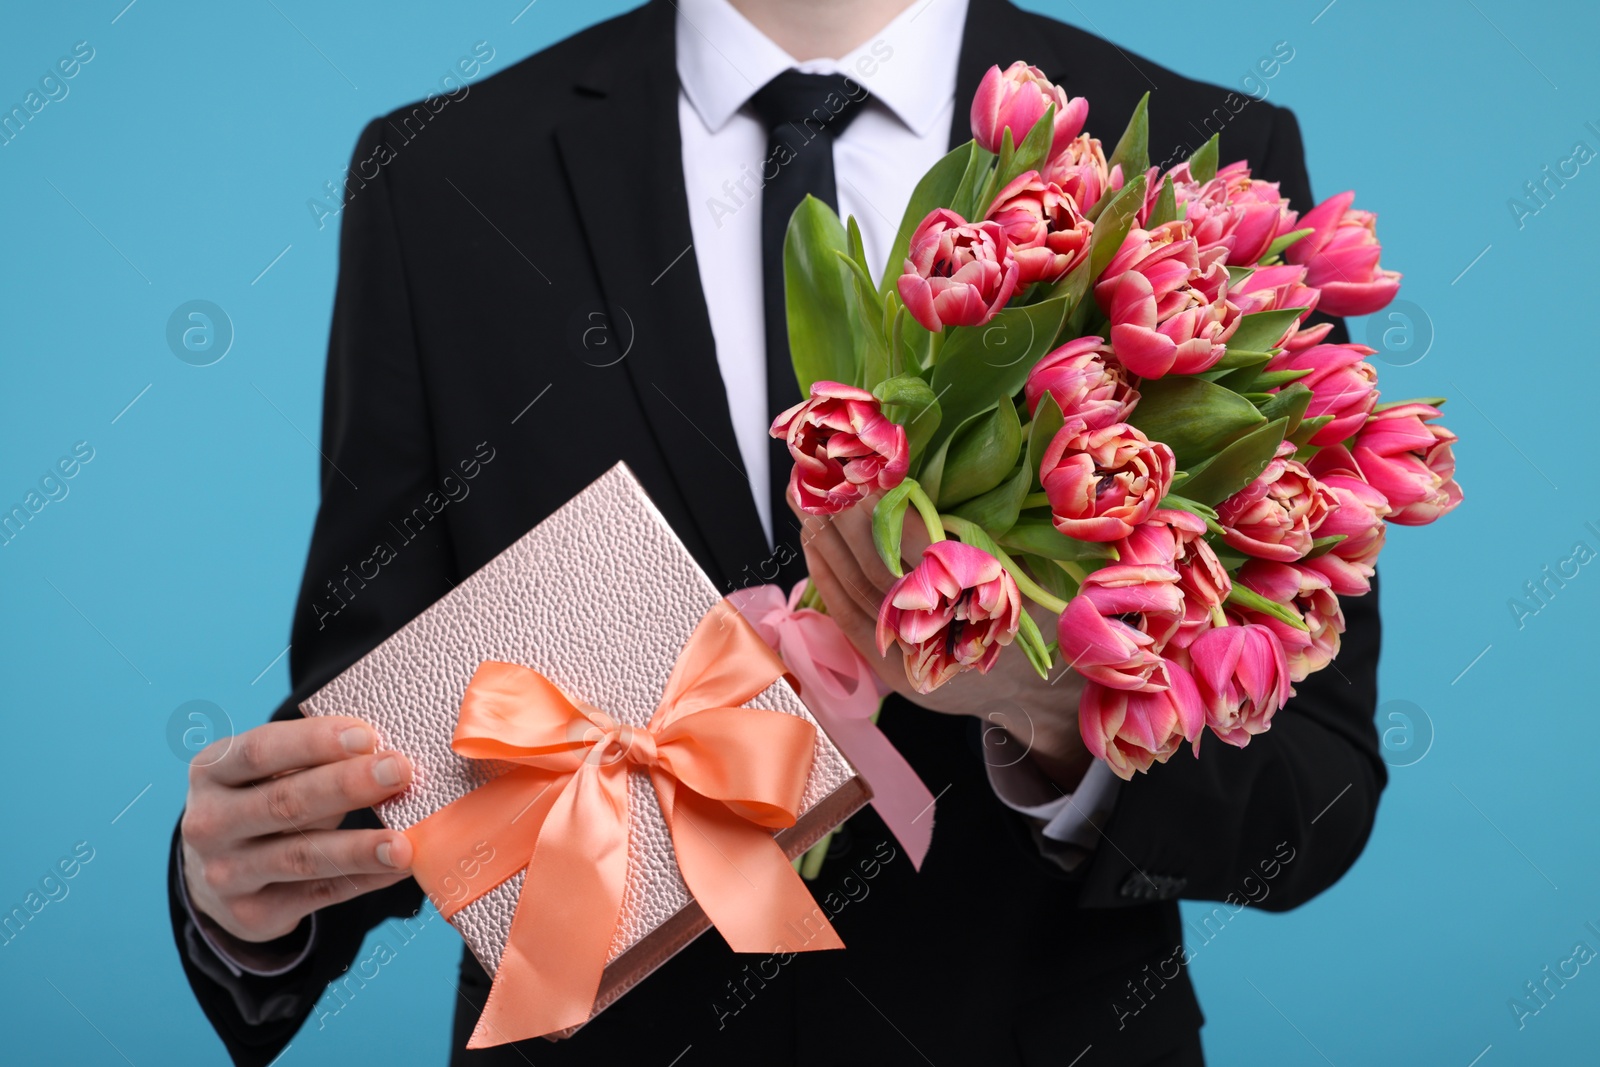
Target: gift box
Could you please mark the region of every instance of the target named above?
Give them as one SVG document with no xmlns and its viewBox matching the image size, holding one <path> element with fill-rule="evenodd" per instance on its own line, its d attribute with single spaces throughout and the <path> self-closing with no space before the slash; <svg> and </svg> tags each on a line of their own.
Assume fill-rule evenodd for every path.
<svg viewBox="0 0 1600 1067">
<path fill-rule="evenodd" d="M 415 768 L 411 788 L 375 808 L 385 826 L 407 832 L 416 846 L 415 877 L 496 981 L 472 1048 L 533 1036 L 566 1036 L 628 991 L 715 923 L 736 950 L 769 952 L 839 946 L 825 918 L 788 863 L 868 801 L 870 792 L 782 675 L 783 665 L 718 593 L 624 464 L 620 463 L 300 705 L 305 715 L 357 715 L 377 729 L 381 745 L 406 753 Z"/>
</svg>

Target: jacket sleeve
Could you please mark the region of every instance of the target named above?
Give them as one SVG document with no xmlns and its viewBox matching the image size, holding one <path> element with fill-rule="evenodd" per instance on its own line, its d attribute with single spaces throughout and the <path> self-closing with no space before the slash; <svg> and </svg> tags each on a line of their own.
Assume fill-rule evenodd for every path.
<svg viewBox="0 0 1600 1067">
<path fill-rule="evenodd" d="M 364 130 L 351 165 L 341 222 L 340 263 L 326 372 L 320 470 L 321 497 L 291 633 L 290 669 L 293 691 L 272 718 L 295 718 L 299 702 L 447 591 L 458 576 L 444 517 L 429 509 L 439 485 L 421 360 L 413 331 L 404 250 L 393 219 L 392 153 L 384 144 L 388 124 L 378 119 Z M 197 999 L 238 1065 L 269 1064 L 305 1022 L 325 989 L 353 961 L 367 931 L 387 917 L 412 916 L 422 903 L 421 891 L 411 879 L 318 912 L 310 954 L 290 971 L 273 976 L 234 973 L 199 936 L 177 890 L 176 850 L 169 871 L 170 911 L 178 952 Z M 375 814 L 366 809 L 346 817 L 345 827 L 377 827 Z"/>
<path fill-rule="evenodd" d="M 1085 863 L 1078 902 L 1085 906 L 1119 906 L 1179 897 L 1250 902 L 1268 910 L 1286 910 L 1305 902 L 1337 881 L 1356 860 L 1369 836 L 1386 776 L 1374 723 L 1380 638 L 1377 582 L 1366 596 L 1340 599 L 1347 626 L 1334 664 L 1304 680 L 1270 729 L 1241 750 L 1207 737 L 1199 759 L 1188 748 L 1124 786 L 1091 861 Z M 1253 175 L 1275 181 L 1301 213 L 1313 206 L 1299 129 L 1291 112 L 1278 109 L 1267 144 L 1251 162 Z M 1329 340 L 1345 337 L 1341 323 Z"/>
</svg>

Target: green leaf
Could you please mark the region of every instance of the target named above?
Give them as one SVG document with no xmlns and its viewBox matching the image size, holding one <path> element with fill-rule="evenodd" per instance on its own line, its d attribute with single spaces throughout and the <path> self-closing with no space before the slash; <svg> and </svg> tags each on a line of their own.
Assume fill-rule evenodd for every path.
<svg viewBox="0 0 1600 1067">
<path fill-rule="evenodd" d="M 1045 449 L 1064 424 L 1064 418 L 1054 398 L 1047 394 L 1041 396 L 1029 429 L 1028 455 L 1026 462 L 1032 476 L 1037 479 Z"/>
<path fill-rule="evenodd" d="M 1061 534 L 1049 520 L 1023 515 L 1009 529 L 998 537 L 998 542 L 1004 547 L 1049 560 L 1082 560 L 1115 559 L 1115 549 L 1109 544 L 1079 541 Z"/>
<path fill-rule="evenodd" d="M 881 382 L 872 389 L 873 394 L 885 405 L 889 417 L 905 428 L 911 461 L 915 463 L 940 424 L 940 408 L 932 389 L 923 379 L 915 375 L 900 375 Z"/>
<path fill-rule="evenodd" d="M 882 310 L 878 305 L 878 294 L 866 268 L 856 258 L 838 251 L 839 258 L 851 280 L 861 328 L 853 333 L 856 361 L 861 370 L 861 383 L 866 384 L 881 381 L 889 376 L 890 353 L 888 340 L 882 331 Z M 859 240 L 859 231 L 854 229 L 856 221 L 852 215 L 849 222 L 855 240 Z"/>
<path fill-rule="evenodd" d="M 1218 169 L 1220 133 L 1214 135 L 1188 158 L 1191 176 L 1198 184 L 1204 184 L 1215 178 Z"/>
<path fill-rule="evenodd" d="M 978 147 L 974 141 L 974 152 L 949 205 L 950 209 L 963 218 L 971 221 L 982 217 L 988 205 L 982 202 L 984 194 L 988 192 L 996 156 Z"/>
<path fill-rule="evenodd" d="M 1186 511 L 1204 518 L 1214 520 L 1218 518 L 1216 511 L 1208 504 L 1170 492 L 1160 502 L 1159 507 Z"/>
<path fill-rule="evenodd" d="M 847 252 L 852 261 L 859 266 L 860 270 L 868 279 L 868 287 L 873 290 L 876 298 L 876 287 L 872 286 L 870 278 L 871 269 L 865 253 L 863 237 L 856 219 L 853 215 L 848 217 L 846 221 L 847 241 Z M 872 303 L 877 303 L 875 298 Z"/>
<path fill-rule="evenodd" d="M 1032 473 L 1026 464 L 1019 464 L 1012 474 L 991 490 L 963 503 L 954 509 L 955 514 L 978 524 L 993 535 L 998 535 L 1011 528 L 1017 520 L 1023 501 L 1032 482 Z"/>
<path fill-rule="evenodd" d="M 1153 229 L 1158 226 L 1179 219 L 1179 214 L 1172 177 L 1168 174 L 1165 178 L 1155 204 L 1149 217 L 1145 224 L 1145 229 Z"/>
<path fill-rule="evenodd" d="M 855 287 L 840 256 L 848 260 L 846 231 L 835 212 L 824 202 L 808 195 L 796 208 L 790 220 L 784 243 L 784 273 L 788 330 L 791 354 L 801 395 L 806 395 L 814 381 L 827 380 L 860 385 L 863 376 L 857 357 L 857 313 Z"/>
<path fill-rule="evenodd" d="M 1063 301 L 1051 300 L 1036 304 L 1004 309 L 986 326 L 954 328 L 947 333 L 930 382 L 942 406 L 941 427 L 929 447 L 936 450 L 941 441 L 954 434 L 965 419 L 1020 391 L 1036 361 L 1052 348 L 1068 309 Z"/>
<path fill-rule="evenodd" d="M 981 157 L 994 158 L 973 142 L 968 142 L 947 154 L 924 175 L 916 186 L 908 203 L 891 249 L 881 288 L 885 292 L 892 290 L 900 272 L 899 266 L 907 256 L 911 237 L 917 227 L 933 209 L 954 204 L 957 192 L 968 170 Z"/>
<path fill-rule="evenodd" d="M 1086 298 L 1090 280 L 1090 263 L 1087 256 L 1062 278 L 1048 287 L 1046 299 L 1059 299 L 1066 302 L 1070 310 L 1075 311 Z"/>
<path fill-rule="evenodd" d="M 1240 318 L 1238 327 L 1227 343 L 1228 348 L 1261 352 L 1271 350 L 1306 309 L 1302 308 L 1292 308 L 1246 314 Z"/>
<path fill-rule="evenodd" d="M 1312 548 L 1302 560 L 1310 560 L 1326 554 L 1336 545 L 1345 539 L 1347 535 L 1341 534 L 1314 539 Z"/>
<path fill-rule="evenodd" d="M 932 346 L 932 335 L 913 318 L 903 305 L 899 305 L 894 320 L 891 335 L 891 364 L 919 373 L 931 364 Z M 890 294 L 885 300 L 899 301 L 898 294 Z"/>
<path fill-rule="evenodd" d="M 1153 440 L 1164 442 L 1174 451 L 1179 468 L 1190 469 L 1219 452 L 1227 445 L 1267 421 L 1250 402 L 1235 392 L 1199 378 L 1184 376 L 1170 376 L 1143 382 L 1140 387 L 1141 399 L 1128 420 Z M 1194 495 L 1186 485 L 1186 495 Z"/>
<path fill-rule="evenodd" d="M 1003 151 L 993 180 L 992 197 L 1018 176 L 1030 170 L 1036 171 L 1043 168 L 1053 140 L 1055 105 L 1051 104 L 1030 130 L 1023 140 L 1009 156 Z M 1011 132 L 1008 126 L 1004 135 L 1009 138 Z"/>
<path fill-rule="evenodd" d="M 1148 113 L 1149 95 L 1147 91 L 1138 103 L 1122 136 L 1108 161 L 1110 167 L 1122 164 L 1124 178 L 1130 180 L 1136 175 L 1142 177 L 1149 166 L 1148 144 L 1149 136 L 1149 122 Z"/>
<path fill-rule="evenodd" d="M 1286 435 L 1286 438 L 1298 446 L 1306 446 L 1312 437 L 1321 429 L 1334 419 L 1334 415 L 1324 415 L 1311 418 L 1303 418 L 1299 425 L 1293 433 Z"/>
<path fill-rule="evenodd" d="M 1024 563 L 1037 584 L 1053 595 L 1063 600 L 1070 600 L 1077 592 L 1077 584 L 1058 566 L 1052 561 L 1039 556 L 1023 553 L 1018 557 L 1020 562 Z"/>
<path fill-rule="evenodd" d="M 991 410 L 953 437 L 944 462 L 939 495 L 936 499 L 941 509 L 947 509 L 994 489 L 1016 467 L 1022 442 L 1021 429 L 1015 407 L 1008 397 L 1000 400 Z"/>
<path fill-rule="evenodd" d="M 1221 373 L 1209 372 L 1204 375 L 1205 379 L 1241 394 L 1262 388 L 1259 384 L 1260 374 L 1272 357 L 1268 353 L 1229 352 L 1218 364 L 1231 363 L 1232 365 Z M 1238 357 L 1230 361 L 1226 356 L 1230 355 Z"/>
<path fill-rule="evenodd" d="M 1246 609 L 1269 615 L 1297 629 L 1308 630 L 1307 625 L 1299 615 L 1288 608 L 1273 601 L 1248 588 L 1241 583 L 1235 582 L 1227 598 L 1229 602 Z"/>
<path fill-rule="evenodd" d="M 1290 384 L 1312 373 L 1312 368 L 1298 370 L 1285 370 L 1257 373 L 1253 384 L 1257 388 L 1270 390 Z"/>
<path fill-rule="evenodd" d="M 1041 678 L 1048 679 L 1051 666 L 1051 657 L 1036 623 L 1035 623 L 1025 606 L 1020 615 L 1020 621 L 1015 643 L 1022 651 Z"/>
<path fill-rule="evenodd" d="M 1280 255 L 1291 245 L 1315 231 L 1311 228 L 1306 228 L 1281 235 L 1274 240 L 1263 255 L 1260 262 L 1265 263 L 1270 262 Z"/>
<path fill-rule="evenodd" d="M 1270 420 L 1285 418 L 1289 420 L 1285 436 L 1294 432 L 1304 417 L 1314 392 L 1306 386 L 1297 382 L 1272 395 L 1266 402 L 1257 405 L 1263 416 Z"/>
<path fill-rule="evenodd" d="M 1447 402 L 1447 398 L 1441 397 L 1426 397 L 1422 398 L 1413 398 L 1393 401 L 1377 404 L 1374 408 L 1374 413 L 1390 410 L 1408 404 L 1423 404 L 1435 407 L 1441 407 Z"/>
<path fill-rule="evenodd" d="M 882 497 L 874 507 L 872 519 L 872 533 L 875 546 L 886 567 L 898 578 L 904 573 L 900 555 L 904 517 L 910 502 L 910 493 L 919 483 L 908 477 Z"/>
<path fill-rule="evenodd" d="M 1229 265 L 1227 269 L 1229 274 L 1229 290 L 1239 287 L 1253 275 L 1255 268 L 1251 267 L 1242 267 Z"/>
<path fill-rule="evenodd" d="M 1272 352 L 1229 347 L 1222 358 L 1208 371 L 1196 376 L 1204 377 L 1208 380 L 1214 380 L 1223 376 L 1228 372 L 1244 367 L 1261 366 L 1272 358 Z"/>
<path fill-rule="evenodd" d="M 1145 197 L 1146 176 L 1141 172 L 1119 191 L 1100 215 L 1090 239 L 1089 266 L 1089 283 L 1096 281 L 1121 247 L 1134 224 Z"/>
<path fill-rule="evenodd" d="M 1234 549 L 1217 539 L 1208 539 L 1220 563 L 1231 574 L 1236 574 L 1239 569 L 1253 558 Z"/>
<path fill-rule="evenodd" d="M 1213 458 L 1192 470 L 1189 477 L 1183 484 L 1183 497 L 1203 504 L 1216 505 L 1234 494 L 1258 477 L 1275 455 L 1283 439 L 1288 419 L 1281 419 L 1263 425 L 1231 443 Z"/>
</svg>

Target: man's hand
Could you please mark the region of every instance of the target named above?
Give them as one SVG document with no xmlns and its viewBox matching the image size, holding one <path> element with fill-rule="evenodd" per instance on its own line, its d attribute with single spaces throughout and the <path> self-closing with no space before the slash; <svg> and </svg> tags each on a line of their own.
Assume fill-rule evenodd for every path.
<svg viewBox="0 0 1600 1067">
<path fill-rule="evenodd" d="M 261 942 L 287 935 L 315 910 L 395 883 L 408 876 L 413 851 L 405 835 L 393 830 L 339 830 L 346 813 L 368 807 L 403 790 L 412 778 L 409 761 L 398 752 L 375 752 L 376 734 L 358 719 L 332 716 L 268 723 L 209 746 L 191 762 L 187 803 L 181 824 L 185 882 L 192 904 L 230 934 L 244 941 Z"/>
<path fill-rule="evenodd" d="M 970 715 L 985 720 L 985 748 L 1008 743 L 1020 744 L 1035 764 L 1064 790 L 1073 790 L 1094 760 L 1082 743 L 1076 719 L 1083 681 L 1075 672 L 1057 671 L 1054 683 L 1041 678 L 1018 649 L 1006 648 L 988 675 L 967 671 L 930 694 L 918 694 L 908 683 L 899 651 L 891 648 L 888 656 L 879 656 L 875 641 L 876 617 L 884 595 L 896 579 L 877 554 L 871 534 L 871 512 L 877 498 L 868 497 L 852 508 L 833 516 L 814 516 L 795 511 L 803 525 L 803 543 L 808 569 L 828 612 L 888 686 L 923 708 L 941 713 Z M 915 562 L 928 542 L 926 531 L 915 512 L 907 512 L 902 556 Z M 1053 617 L 1035 607 L 1035 620 L 1048 633 L 1055 623 Z"/>
</svg>

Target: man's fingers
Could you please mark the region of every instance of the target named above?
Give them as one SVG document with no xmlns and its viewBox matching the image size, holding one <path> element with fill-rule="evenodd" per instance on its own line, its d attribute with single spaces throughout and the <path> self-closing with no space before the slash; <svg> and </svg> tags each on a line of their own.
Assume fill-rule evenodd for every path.
<svg viewBox="0 0 1600 1067">
<path fill-rule="evenodd" d="M 899 652 L 893 646 L 887 656 L 879 655 L 876 644 L 876 616 L 861 610 L 853 597 L 844 590 L 829 566 L 819 553 L 808 551 L 806 556 L 810 577 L 815 583 L 831 618 L 886 684 L 908 696 L 911 691 L 907 684 Z"/>
<path fill-rule="evenodd" d="M 191 779 L 206 777 L 225 785 L 240 785 L 273 777 L 290 771 L 332 763 L 375 750 L 377 737 L 371 727 L 352 717 L 329 716 L 267 723 L 238 735 L 220 740 L 197 755 L 191 766 Z"/>
<path fill-rule="evenodd" d="M 350 878 L 360 875 L 385 875 L 408 870 L 413 858 L 413 846 L 403 834 L 390 830 L 332 830 L 283 833 L 249 844 L 236 855 L 216 861 L 233 880 L 230 885 L 216 887 L 221 892 L 250 893 L 274 883 Z"/>
<path fill-rule="evenodd" d="M 411 765 L 405 756 L 396 752 L 382 752 L 306 769 L 231 791 L 217 801 L 229 807 L 230 827 L 235 838 L 251 837 L 314 826 L 329 818 L 372 806 L 402 790 L 411 780 Z"/>
<path fill-rule="evenodd" d="M 877 499 L 873 497 L 862 500 L 855 506 L 833 517 L 833 525 L 853 555 L 864 579 L 880 594 L 887 592 L 897 579 L 884 563 L 873 540 L 871 513 Z"/>
<path fill-rule="evenodd" d="M 808 558 L 814 553 L 820 555 L 832 571 L 837 583 L 861 611 L 875 618 L 882 599 L 882 593 L 866 579 L 855 556 L 832 521 L 825 517 L 807 517 L 807 531 L 810 536 L 805 545 Z"/>
<path fill-rule="evenodd" d="M 388 887 L 409 876 L 406 871 L 393 871 L 386 874 L 361 874 L 308 881 L 274 884 L 258 893 L 230 902 L 227 916 L 212 916 L 230 932 L 248 940 L 267 940 L 284 935 L 295 929 L 306 915 L 321 908 L 349 900 L 368 892 Z"/>
</svg>

